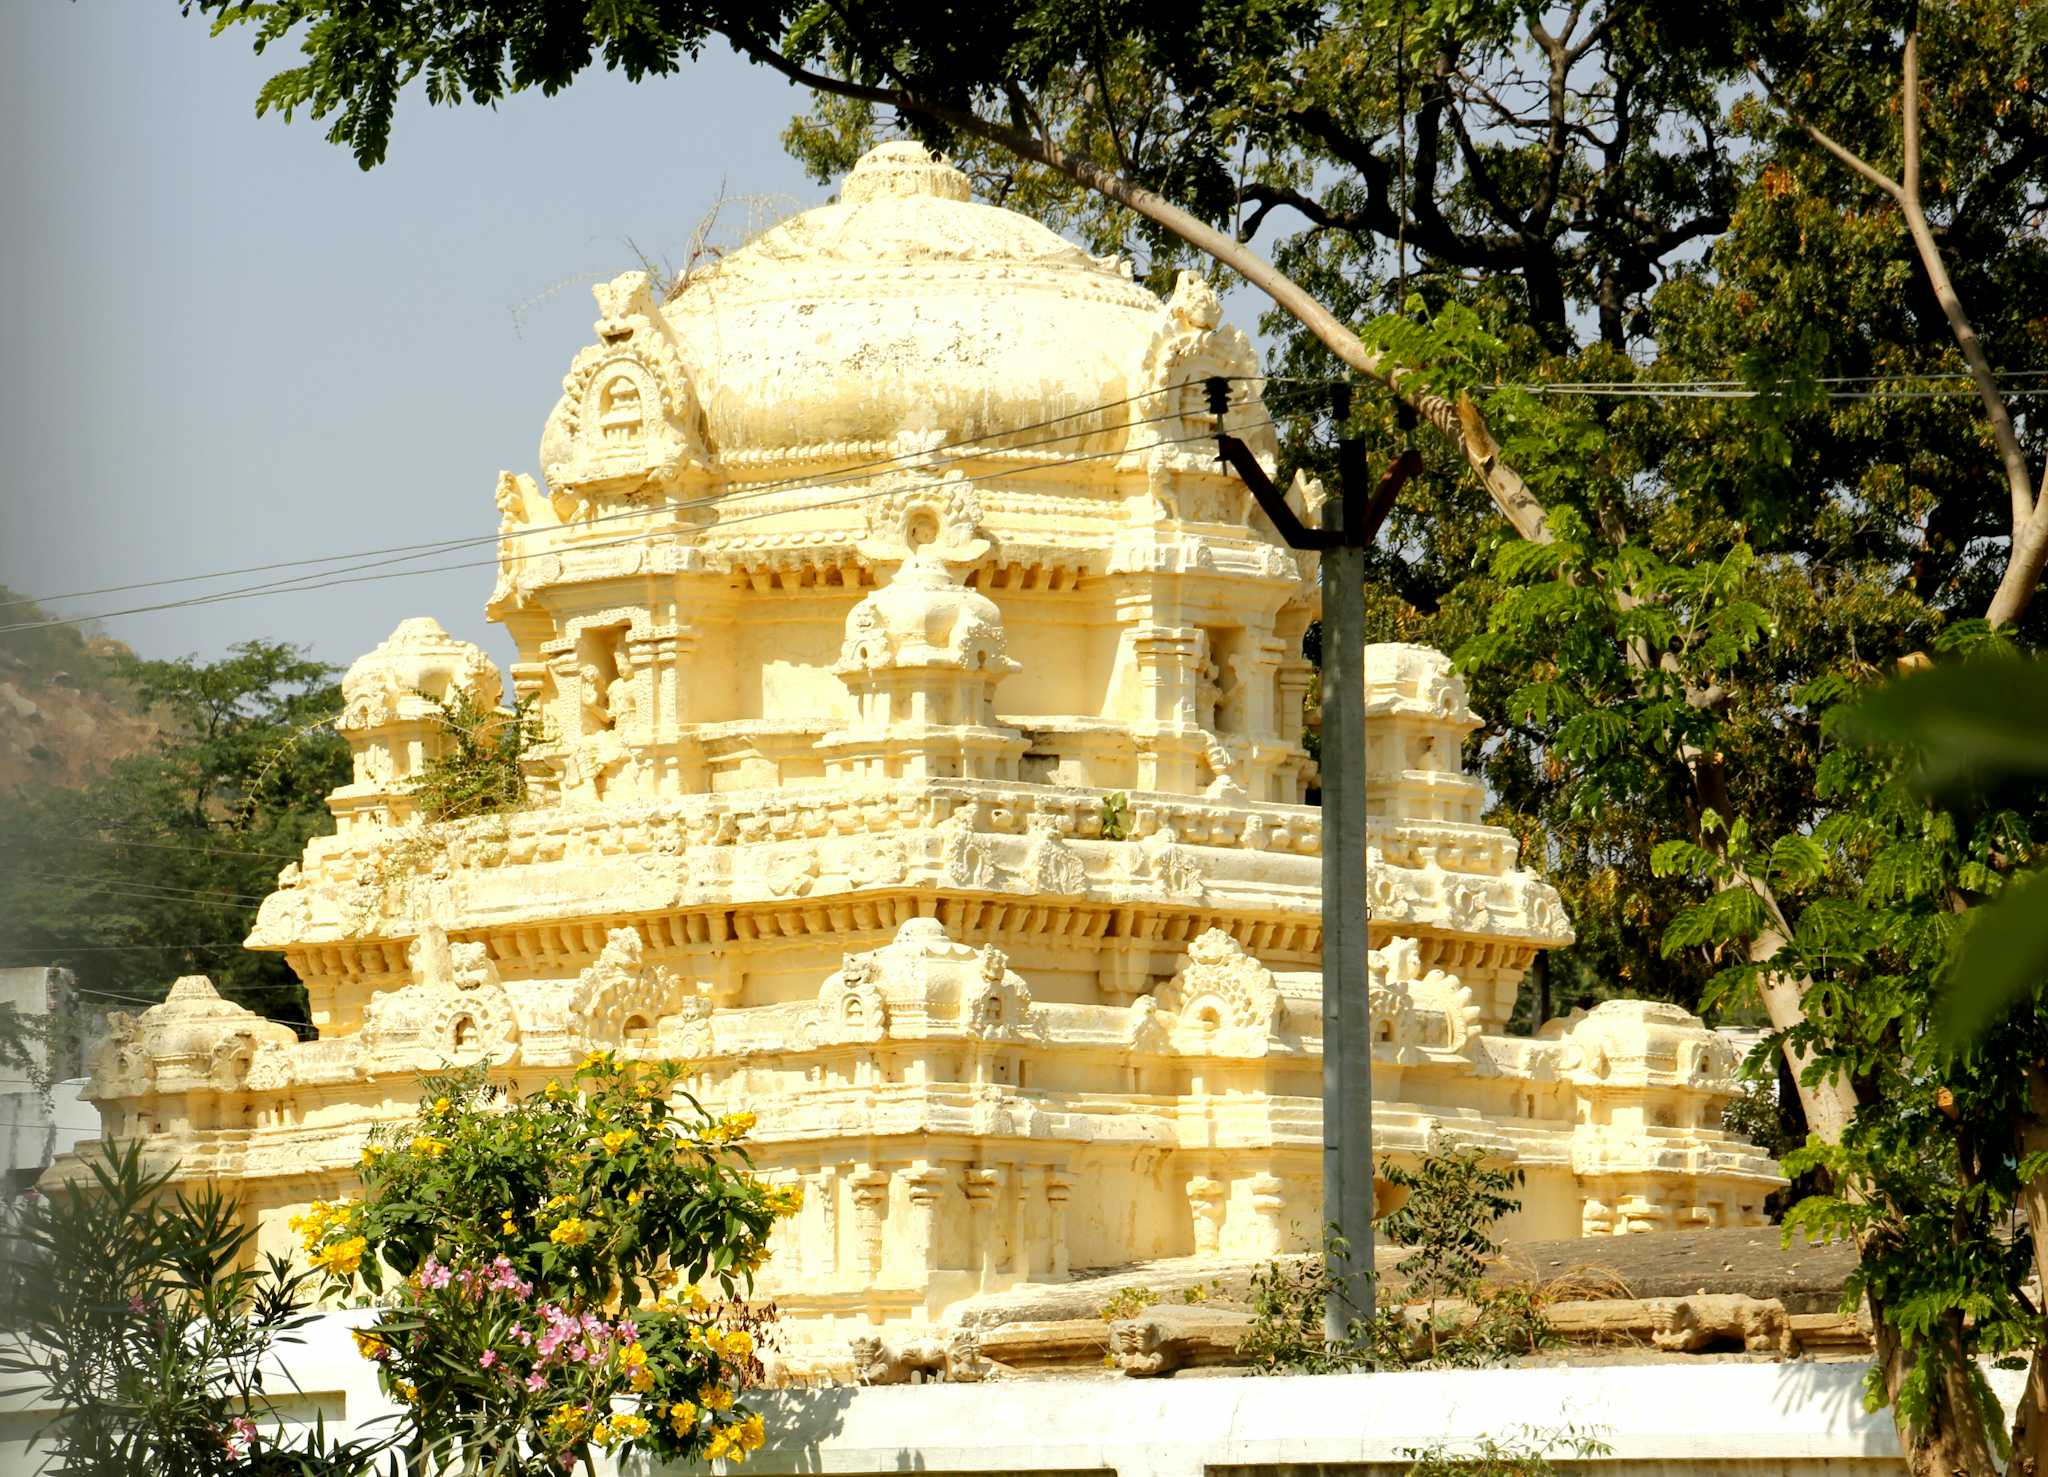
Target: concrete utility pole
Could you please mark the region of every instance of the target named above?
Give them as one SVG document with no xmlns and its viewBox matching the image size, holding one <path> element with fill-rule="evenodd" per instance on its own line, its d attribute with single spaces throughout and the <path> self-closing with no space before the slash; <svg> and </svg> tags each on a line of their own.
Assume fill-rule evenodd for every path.
<svg viewBox="0 0 2048 1477">
<path fill-rule="evenodd" d="M 1324 1310 L 1324 1336 L 1331 1342 L 1348 1341 L 1353 1320 L 1370 1322 L 1374 1316 L 1371 1044 L 1367 1017 L 1366 764 L 1363 701 L 1363 557 L 1406 480 L 1421 467 L 1419 454 L 1409 448 L 1390 466 L 1369 498 L 1362 442 L 1343 433 L 1350 414 L 1349 385 L 1336 386 L 1331 410 L 1339 432 L 1339 495 L 1326 503 L 1322 528 L 1303 526 L 1246 444 L 1225 432 L 1230 382 L 1214 377 L 1205 382 L 1222 459 L 1238 473 L 1289 546 L 1319 550 L 1323 597 L 1321 632 L 1321 724 L 1324 1218 L 1330 1235 L 1330 1291 Z"/>
</svg>

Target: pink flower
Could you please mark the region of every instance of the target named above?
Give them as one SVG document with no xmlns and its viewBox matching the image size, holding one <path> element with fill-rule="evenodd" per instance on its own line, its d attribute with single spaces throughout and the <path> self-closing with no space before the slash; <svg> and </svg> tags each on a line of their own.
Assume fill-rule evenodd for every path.
<svg viewBox="0 0 2048 1477">
<path fill-rule="evenodd" d="M 537 1370 L 528 1376 L 524 1383 L 526 1388 L 530 1392 L 538 1392 L 546 1387 L 547 1380 L 544 1374 Z"/>
<path fill-rule="evenodd" d="M 488 1349 L 481 1354 L 479 1361 L 479 1367 L 485 1369 L 493 1367 L 498 1361 L 496 1350 Z"/>
<path fill-rule="evenodd" d="M 629 1344 L 638 1340 L 639 1331 L 635 1322 L 630 1319 L 623 1319 L 616 1326 L 616 1337 L 622 1343 Z"/>
<path fill-rule="evenodd" d="M 238 1459 L 246 1455 L 257 1434 L 257 1427 L 253 1421 L 245 1417 L 237 1417 L 230 1422 L 230 1430 L 223 1440 L 230 1454 Z"/>
</svg>

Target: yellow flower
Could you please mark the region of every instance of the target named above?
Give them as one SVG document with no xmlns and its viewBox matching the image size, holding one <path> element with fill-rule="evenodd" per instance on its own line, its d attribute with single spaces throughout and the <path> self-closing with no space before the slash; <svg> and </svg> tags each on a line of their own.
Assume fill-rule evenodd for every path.
<svg viewBox="0 0 2048 1477">
<path fill-rule="evenodd" d="M 737 1329 L 724 1335 L 721 1341 L 722 1351 L 726 1357 L 734 1359 L 744 1358 L 753 1352 L 754 1344 L 752 1338 L 745 1330 Z"/>
<path fill-rule="evenodd" d="M 365 1168 L 374 1166 L 385 1152 L 382 1146 L 375 1144 L 369 1144 L 364 1147 L 361 1153 L 360 1164 Z"/>
<path fill-rule="evenodd" d="M 650 1424 L 645 1418 L 633 1413 L 623 1413 L 612 1416 L 610 1423 L 612 1434 L 617 1440 L 631 1440 L 647 1435 L 651 1429 Z"/>
<path fill-rule="evenodd" d="M 353 1330 L 352 1336 L 361 1356 L 373 1360 L 382 1360 L 391 1353 L 390 1346 L 377 1333 L 361 1330 Z"/>
<path fill-rule="evenodd" d="M 630 1129 L 620 1129 L 608 1132 L 602 1136 L 602 1143 L 607 1153 L 616 1154 L 636 1141 L 638 1136 L 636 1132 Z"/>
<path fill-rule="evenodd" d="M 630 1369 L 644 1366 L 647 1361 L 647 1354 L 643 1344 L 636 1340 L 624 1347 L 620 1352 L 621 1366 Z"/>
<path fill-rule="evenodd" d="M 626 1198 L 628 1204 L 638 1206 L 644 1197 L 642 1191 L 635 1189 L 628 1193 Z"/>
<path fill-rule="evenodd" d="M 437 1115 L 445 1115 L 450 1109 L 450 1100 L 445 1096 L 440 1096 L 433 1102 L 431 1111 Z"/>
<path fill-rule="evenodd" d="M 558 1079 L 550 1079 L 543 1090 L 543 1096 L 550 1101 L 557 1101 L 563 1096 L 564 1090 Z"/>
<path fill-rule="evenodd" d="M 644 1394 L 653 1388 L 654 1378 L 652 1372 L 643 1366 L 632 1370 L 629 1380 L 630 1387 L 635 1393 Z"/>
<path fill-rule="evenodd" d="M 667 1415 L 671 1428 L 676 1436 L 680 1438 L 685 1437 L 694 1429 L 699 1415 L 699 1408 L 692 1402 L 686 1400 L 676 1402 L 668 1407 Z"/>
<path fill-rule="evenodd" d="M 750 1413 L 740 1422 L 740 1442 L 743 1450 L 750 1452 L 759 1449 L 765 1442 L 765 1419 L 758 1413 Z"/>
<path fill-rule="evenodd" d="M 313 1258 L 314 1263 L 322 1269 L 335 1276 L 352 1276 L 359 1268 L 367 1243 L 363 1236 L 354 1236 L 334 1244 L 317 1253 Z"/>
<path fill-rule="evenodd" d="M 558 1442 L 572 1440 L 583 1433 L 587 1419 L 586 1413 L 581 1407 L 563 1406 L 556 1409 L 546 1423 L 546 1431 L 551 1438 Z"/>
<path fill-rule="evenodd" d="M 399 1381 L 396 1385 L 397 1392 L 409 1403 L 417 1403 L 418 1391 L 415 1384 L 405 1381 Z"/>
<path fill-rule="evenodd" d="M 588 1242 L 589 1234 L 586 1222 L 578 1218 L 572 1217 L 562 1221 L 550 1233 L 550 1241 L 556 1244 L 569 1247 L 579 1246 Z"/>
<path fill-rule="evenodd" d="M 710 1141 L 720 1143 L 730 1142 L 745 1136 L 756 1126 L 757 1118 L 753 1112 L 738 1112 L 725 1115 L 718 1120 L 706 1131 L 705 1136 Z"/>
<path fill-rule="evenodd" d="M 766 1200 L 769 1209 L 778 1217 L 793 1216 L 802 1209 L 804 1202 L 804 1189 L 801 1183 L 769 1187 Z"/>
<path fill-rule="evenodd" d="M 305 1214 L 292 1217 L 287 1221 L 291 1229 L 300 1233 L 304 1249 L 310 1252 L 319 1247 L 334 1227 L 346 1225 L 352 1220 L 357 1208 L 353 1201 L 338 1202 L 314 1201 Z"/>
<path fill-rule="evenodd" d="M 603 1049 L 592 1049 L 579 1064 L 578 1071 L 585 1071 L 609 1068 L 612 1063 L 611 1053 Z"/>
<path fill-rule="evenodd" d="M 733 1391 L 721 1386 L 707 1386 L 699 1391 L 699 1401 L 707 1411 L 722 1412 L 731 1409 L 734 1401 Z"/>
<path fill-rule="evenodd" d="M 416 1135 L 411 1139 L 410 1148 L 415 1152 L 420 1153 L 429 1158 L 437 1158 L 442 1156 L 449 1146 L 447 1141 L 432 1135 Z"/>
</svg>

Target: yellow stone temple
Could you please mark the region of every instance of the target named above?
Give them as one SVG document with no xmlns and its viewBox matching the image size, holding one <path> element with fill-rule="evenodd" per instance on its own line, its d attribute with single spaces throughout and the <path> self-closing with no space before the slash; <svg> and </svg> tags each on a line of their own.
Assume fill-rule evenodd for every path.
<svg viewBox="0 0 2048 1477">
<path fill-rule="evenodd" d="M 342 719 L 355 773 L 330 799 L 337 829 L 281 874 L 247 946 L 282 953 L 307 986 L 319 1039 L 303 1042 L 185 978 L 159 1007 L 115 1020 L 92 1086 L 111 1137 L 142 1137 L 185 1178 L 231 1184 L 276 1250 L 297 1207 L 348 1192 L 365 1130 L 411 1108 L 420 1070 L 484 1060 L 534 1088 L 596 1046 L 688 1059 L 707 1104 L 758 1113 L 757 1164 L 806 1190 L 762 1284 L 803 1341 L 940 1323 L 967 1298 L 1146 1258 L 1260 1256 L 1310 1245 L 1320 1224 L 1320 833 L 1304 736 L 1304 633 L 1318 610 L 1314 556 L 1289 550 L 1216 456 L 1203 379 L 1231 376 L 1227 426 L 1270 462 L 1275 445 L 1252 347 L 1199 276 L 1184 274 L 1168 302 L 1024 216 L 972 202 L 964 175 L 912 144 L 870 152 L 831 203 L 781 224 L 657 300 L 641 272 L 597 288 L 596 340 L 574 358 L 539 448 L 545 481 L 499 476 L 500 575 L 487 609 L 517 643 L 509 695 L 534 699 L 547 739 L 528 761 L 528 803 L 507 813 L 424 826 L 409 790 L 444 738 L 434 701 L 457 687 L 496 705 L 508 685 L 481 650 L 415 618 L 348 670 Z M 1444 1132 L 1527 1172 L 1516 1236 L 1559 1237 L 1760 1224 L 1777 1166 L 1718 1127 L 1736 1062 L 1724 1040 L 1673 1005 L 1613 1001 L 1520 1038 L 1503 1032 L 1531 960 L 1573 936 L 1554 890 L 1524 868 L 1459 756 L 1478 720 L 1443 655 L 1398 644 L 1368 649 L 1369 908 L 1377 1151 L 1402 1157 Z M 1298 479 L 1289 496 L 1312 513 L 1322 491 Z"/>
</svg>

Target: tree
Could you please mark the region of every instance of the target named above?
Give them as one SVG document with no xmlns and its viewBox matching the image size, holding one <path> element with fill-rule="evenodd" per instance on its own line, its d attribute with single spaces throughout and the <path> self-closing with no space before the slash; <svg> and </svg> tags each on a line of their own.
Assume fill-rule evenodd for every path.
<svg viewBox="0 0 2048 1477">
<path fill-rule="evenodd" d="M 2039 12 L 1977 0 L 1927 13 L 1895 3 L 1514 6 L 1490 3 L 995 4 L 966 15 L 904 7 L 759 10 L 673 2 L 565 18 L 547 7 L 465 0 L 413 4 L 388 23 L 335 24 L 324 0 L 264 9 L 260 40 L 300 35 L 306 63 L 271 80 L 259 104 L 329 116 L 366 166 L 382 156 L 396 92 L 417 75 L 441 103 L 564 85 L 597 59 L 637 76 L 671 71 L 715 36 L 829 101 L 792 129 L 793 146 L 824 169 L 879 125 L 961 148 L 989 187 L 1053 210 L 1095 241 L 1139 239 L 1167 266 L 1197 251 L 1273 298 L 1284 373 L 1375 377 L 1441 434 L 1424 488 L 1390 524 L 1375 600 L 1382 629 L 1455 647 L 1494 726 L 1478 747 L 1506 823 L 1566 889 L 1588 938 L 1577 969 L 1654 983 L 1661 937 L 1694 994 L 1736 950 L 1799 1070 L 1800 1097 L 1846 1203 L 1867 1203 L 1904 1169 L 1843 1135 L 1870 1090 L 1893 1106 L 1937 1090 L 1935 1059 L 1902 1058 L 1897 1081 L 1857 1080 L 1866 1052 L 1917 1045 L 1916 1012 L 1896 1016 L 1900 1040 L 1851 1046 L 1849 1017 L 1807 1010 L 1850 995 L 1862 966 L 1801 944 L 1802 889 L 1823 885 L 1804 844 L 1834 815 L 1904 825 L 1889 782 L 1845 780 L 1829 710 L 1841 695 L 1989 613 L 2036 646 L 2044 619 L 2028 602 L 2040 569 L 2024 474 L 2048 449 L 2037 427 L 1998 411 L 2014 380 L 2047 368 L 2031 313 L 2048 268 L 2038 231 L 2048 124 L 2031 79 L 2048 24 Z M 1985 1470 L 1978 1390 L 1930 1327 L 1980 1306 L 2016 1350 L 2041 1310 L 2011 1300 L 1974 1227 L 1957 1224 L 1941 1247 L 1955 1280 L 1939 1307 L 1873 1275 L 1883 1368 L 1917 1470 Z M 1944 1199 L 1925 1192 L 1895 1220 L 1856 1227 L 1875 1270 L 1900 1236 L 1925 1258 Z M 1391 405 L 1364 403 L 1353 424 L 1388 452 L 1405 434 Z M 1289 458 L 1311 468 L 1329 459 L 1323 428 L 1304 415 L 1291 426 Z M 2016 868 L 2030 857 L 1959 845 L 1942 867 Z M 1915 1174 L 1944 1183 L 1972 1159 L 1945 1142 Z M 1875 831 L 1821 869 L 1846 889 Z M 1262 257 L 1246 243 L 1285 219 L 1302 227 Z M 1682 841 L 1692 866 L 1657 865 L 1657 841 Z M 1891 917 L 1858 883 L 1840 901 Z M 1698 399 L 1696 380 L 1745 398 Z"/>
<path fill-rule="evenodd" d="M 349 776 L 347 748 L 326 724 L 341 709 L 333 669 L 281 643 L 246 642 L 215 662 L 110 657 L 112 680 L 153 717 L 160 733 L 152 752 L 120 760 L 77 787 L 44 786 L 0 796 L 0 832 L 9 861 L 0 864 L 0 927 L 13 960 L 68 966 L 88 1005 L 132 1006 L 158 1000 L 178 973 L 210 973 L 227 996 L 270 1016 L 304 1021 L 304 991 L 280 956 L 247 952 L 239 946 L 279 869 L 296 860 L 307 840 L 332 828 L 323 799 Z"/>
</svg>

